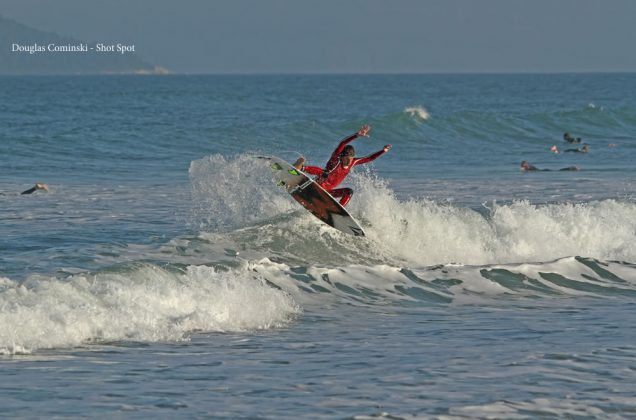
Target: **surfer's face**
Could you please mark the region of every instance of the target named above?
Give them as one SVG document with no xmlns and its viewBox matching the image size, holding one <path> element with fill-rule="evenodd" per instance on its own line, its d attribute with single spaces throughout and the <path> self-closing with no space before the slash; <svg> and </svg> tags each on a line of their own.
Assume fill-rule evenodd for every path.
<svg viewBox="0 0 636 420">
<path fill-rule="evenodd" d="M 341 157 L 341 161 L 342 165 L 346 167 L 350 165 L 352 162 L 354 157 L 345 155 Z"/>
</svg>

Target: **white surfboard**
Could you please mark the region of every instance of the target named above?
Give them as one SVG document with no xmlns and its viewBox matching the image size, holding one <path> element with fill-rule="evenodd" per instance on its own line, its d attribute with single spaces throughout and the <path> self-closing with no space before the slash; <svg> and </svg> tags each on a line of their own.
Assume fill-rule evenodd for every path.
<svg viewBox="0 0 636 420">
<path fill-rule="evenodd" d="M 365 236 L 365 233 L 356 220 L 347 212 L 343 206 L 324 189 L 303 172 L 284 160 L 276 157 L 263 157 L 268 161 L 273 172 L 275 181 L 279 186 L 284 187 L 292 197 L 315 216 L 328 225 L 345 233 L 357 236 Z"/>
</svg>

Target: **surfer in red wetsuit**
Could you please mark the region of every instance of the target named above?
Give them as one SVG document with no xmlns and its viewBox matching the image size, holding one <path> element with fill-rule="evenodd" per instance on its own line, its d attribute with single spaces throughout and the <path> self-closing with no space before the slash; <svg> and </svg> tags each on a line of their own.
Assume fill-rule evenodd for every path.
<svg viewBox="0 0 636 420">
<path fill-rule="evenodd" d="M 341 141 L 332 154 L 324 169 L 319 167 L 311 166 L 302 166 L 305 158 L 301 158 L 293 165 L 309 174 L 319 176 L 315 181 L 335 198 L 341 197 L 340 203 L 343 207 L 347 205 L 353 193 L 352 188 L 336 188 L 347 176 L 354 166 L 370 162 L 389 151 L 392 146 L 389 144 L 384 146 L 384 148 L 368 156 L 360 158 L 355 158 L 355 148 L 348 144 L 359 137 L 367 137 L 370 130 L 369 126 L 365 125 L 356 133 L 348 137 Z"/>
</svg>

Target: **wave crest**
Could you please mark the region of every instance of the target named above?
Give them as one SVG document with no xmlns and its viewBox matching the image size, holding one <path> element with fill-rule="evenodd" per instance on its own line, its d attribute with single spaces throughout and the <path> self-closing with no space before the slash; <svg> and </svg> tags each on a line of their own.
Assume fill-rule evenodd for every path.
<svg viewBox="0 0 636 420">
<path fill-rule="evenodd" d="M 411 106 L 413 107 L 408 107 L 404 109 L 404 112 L 408 114 L 412 117 L 417 118 L 424 121 L 428 120 L 430 118 L 430 114 L 424 107 L 420 106 Z"/>
<path fill-rule="evenodd" d="M 519 201 L 508 204 L 494 204 L 480 212 L 467 208 L 437 203 L 424 199 L 399 200 L 384 182 L 362 175 L 356 175 L 356 201 L 351 206 L 371 227 L 363 226 L 369 237 L 394 258 L 419 266 L 452 263 L 481 265 L 530 261 L 547 261 L 570 256 L 582 256 L 605 260 L 636 261 L 636 204 L 611 200 L 583 203 L 565 203 L 538 205 L 525 201 Z"/>
<path fill-rule="evenodd" d="M 4 280 L 0 290 L 0 354 L 26 353 L 40 348 L 67 348 L 91 342 L 134 341 L 177 341 L 187 339 L 189 334 L 195 331 L 216 332 L 268 329 L 283 326 L 301 311 L 287 293 L 271 287 L 259 276 L 243 267 L 233 271 L 219 270 L 205 266 L 189 266 L 180 271 L 169 271 L 151 264 L 138 264 L 132 268 L 75 275 L 63 280 L 48 277 L 32 276 L 20 285 Z"/>
</svg>

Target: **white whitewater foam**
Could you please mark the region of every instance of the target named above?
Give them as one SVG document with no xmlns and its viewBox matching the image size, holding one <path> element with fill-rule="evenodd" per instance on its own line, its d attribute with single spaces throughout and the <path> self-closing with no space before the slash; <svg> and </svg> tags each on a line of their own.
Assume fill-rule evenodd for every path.
<svg viewBox="0 0 636 420">
<path fill-rule="evenodd" d="M 552 417 L 557 418 L 610 418 L 602 408 L 606 403 L 605 399 L 593 400 L 573 400 L 553 398 L 537 398 L 527 401 L 516 402 L 506 401 L 500 401 L 480 405 L 457 407 L 449 407 L 449 413 L 458 418 L 492 418 L 525 419 L 530 418 L 526 413 L 532 413 L 534 418 Z"/>
<path fill-rule="evenodd" d="M 383 181 L 361 174 L 352 176 L 356 183 L 355 194 L 350 206 L 354 214 L 372 226 L 363 226 L 370 239 L 376 242 L 387 256 L 418 266 L 425 265 L 455 263 L 479 265 L 536 261 L 549 261 L 570 256 L 582 256 L 605 260 L 636 261 L 636 204 L 611 200 L 583 203 L 571 203 L 535 205 L 527 201 L 521 201 L 485 209 L 486 217 L 472 209 L 437 203 L 424 199 L 399 200 Z"/>
<path fill-rule="evenodd" d="M 266 329 L 284 326 L 301 310 L 287 293 L 267 285 L 263 279 L 245 266 L 233 271 L 223 272 L 207 266 L 190 266 L 182 273 L 169 272 L 154 265 L 144 265 L 125 272 L 103 272 L 92 275 L 76 275 L 64 280 L 54 278 L 34 276 L 19 285 L 10 285 L 5 281 L 0 293 L 0 354 L 23 353 L 42 348 L 67 348 L 89 342 L 184 340 L 194 331 L 218 332 Z"/>
<path fill-rule="evenodd" d="M 266 258 L 248 263 L 250 268 L 291 295 L 306 308 L 321 307 L 342 300 L 354 305 L 374 305 L 402 301 L 421 302 L 425 305 L 439 303 L 461 305 L 471 305 L 498 302 L 506 302 L 529 298 L 536 302 L 537 297 L 549 299 L 579 297 L 624 296 L 630 298 L 636 289 L 636 268 L 625 266 L 622 271 L 624 282 L 617 282 L 601 278 L 591 267 L 573 257 L 569 257 L 547 263 L 498 265 L 492 267 L 451 265 L 414 269 L 403 268 L 386 265 L 362 265 L 293 267 L 283 263 L 272 261 Z M 608 263 L 605 269 L 612 273 L 619 272 L 620 263 Z M 503 282 L 491 279 L 494 270 L 507 279 Z M 549 280 L 549 274 L 566 279 L 569 283 Z"/>
<path fill-rule="evenodd" d="M 362 240 L 328 234 L 331 229 L 315 220 L 283 191 L 277 191 L 271 180 L 270 171 L 262 160 L 242 155 L 231 161 L 217 155 L 192 163 L 191 173 L 199 225 L 204 230 L 209 227 L 234 225 L 234 233 L 262 222 L 271 227 L 266 238 L 256 237 L 243 245 L 249 248 L 255 246 L 267 251 L 269 243 L 292 242 L 305 251 L 294 256 L 302 258 L 309 250 L 302 240 L 324 243 L 329 249 L 345 243 L 344 254 L 354 256 L 350 263 L 355 263 L 358 253 L 398 266 L 405 264 L 415 267 L 454 263 L 473 265 L 483 265 L 549 261 L 572 256 L 588 257 L 603 260 L 636 261 L 636 203 L 625 201 L 607 200 L 583 203 L 567 203 L 535 205 L 528 201 L 520 201 L 502 205 L 495 204 L 478 212 L 470 208 L 438 203 L 422 198 L 398 199 L 386 182 L 362 170 L 352 174 L 346 182 L 354 185 L 355 194 L 347 209 L 362 223 L 368 237 Z M 281 216 L 299 210 L 301 217 L 281 219 Z"/>
<path fill-rule="evenodd" d="M 424 121 L 429 119 L 430 118 L 430 114 L 424 107 L 420 106 L 414 106 L 412 107 L 408 107 L 404 109 L 404 112 L 409 114 L 411 117 L 415 117 Z"/>
</svg>

